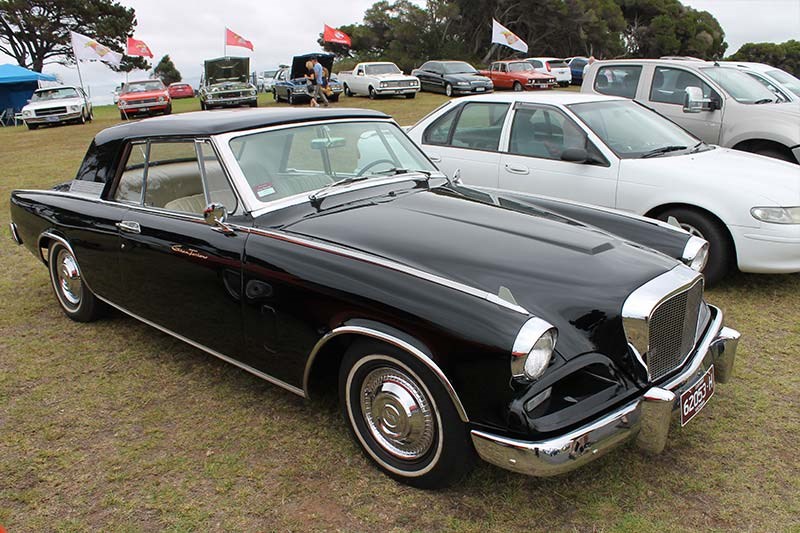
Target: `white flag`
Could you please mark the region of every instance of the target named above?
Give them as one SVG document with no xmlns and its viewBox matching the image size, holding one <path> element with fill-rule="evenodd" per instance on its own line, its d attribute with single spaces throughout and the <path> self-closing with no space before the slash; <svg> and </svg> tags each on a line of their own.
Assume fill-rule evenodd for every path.
<svg viewBox="0 0 800 533">
<path fill-rule="evenodd" d="M 98 60 L 109 64 L 113 66 L 119 67 L 122 59 L 122 54 L 115 52 L 91 38 L 75 32 L 70 32 L 72 46 L 76 60 Z"/>
<path fill-rule="evenodd" d="M 524 53 L 528 51 L 528 45 L 515 34 L 506 28 L 493 18 L 492 38 L 491 42 L 503 45 Z"/>
</svg>

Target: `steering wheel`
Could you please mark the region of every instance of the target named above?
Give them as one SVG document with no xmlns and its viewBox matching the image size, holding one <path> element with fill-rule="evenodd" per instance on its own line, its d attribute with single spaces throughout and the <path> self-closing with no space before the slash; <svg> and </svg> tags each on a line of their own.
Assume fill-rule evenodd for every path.
<svg viewBox="0 0 800 533">
<path fill-rule="evenodd" d="M 394 161 L 386 159 L 381 159 L 370 162 L 359 170 L 356 174 L 357 177 L 363 176 L 366 171 L 378 165 L 383 163 L 387 163 L 393 166 L 395 165 Z"/>
</svg>

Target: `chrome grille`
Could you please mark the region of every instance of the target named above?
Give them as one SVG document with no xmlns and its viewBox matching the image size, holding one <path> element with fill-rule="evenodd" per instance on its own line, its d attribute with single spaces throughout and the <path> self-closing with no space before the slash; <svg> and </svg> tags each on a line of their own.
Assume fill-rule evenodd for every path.
<svg viewBox="0 0 800 533">
<path fill-rule="evenodd" d="M 137 105 L 153 103 L 159 102 L 157 98 L 147 98 L 143 99 L 129 100 L 128 103 L 130 105 Z"/>
<path fill-rule="evenodd" d="M 691 351 L 695 343 L 700 306 L 702 301 L 703 287 L 702 281 L 697 281 L 694 285 L 663 302 L 653 312 L 649 321 L 649 349 L 646 355 L 646 362 L 650 379 L 656 380 L 668 374 L 672 371 L 681 366 Z"/>
<path fill-rule="evenodd" d="M 389 81 L 385 82 L 385 86 L 388 87 L 411 87 L 413 84 L 413 82 L 409 80 L 410 81 Z"/>
<path fill-rule="evenodd" d="M 35 114 L 38 118 L 38 116 L 49 116 L 61 114 L 65 114 L 67 110 L 66 107 L 54 107 L 52 108 L 39 109 L 35 110 Z"/>
</svg>

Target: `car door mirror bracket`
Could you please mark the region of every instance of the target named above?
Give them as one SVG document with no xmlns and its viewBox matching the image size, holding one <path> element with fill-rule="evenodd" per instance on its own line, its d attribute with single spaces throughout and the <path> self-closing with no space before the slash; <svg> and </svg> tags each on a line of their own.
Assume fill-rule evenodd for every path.
<svg viewBox="0 0 800 533">
<path fill-rule="evenodd" d="M 225 222 L 227 218 L 227 211 L 224 205 L 220 203 L 212 202 L 206 206 L 203 212 L 203 215 L 205 223 L 210 226 L 212 230 L 228 235 L 234 235 L 235 233 L 232 227 Z"/>
</svg>

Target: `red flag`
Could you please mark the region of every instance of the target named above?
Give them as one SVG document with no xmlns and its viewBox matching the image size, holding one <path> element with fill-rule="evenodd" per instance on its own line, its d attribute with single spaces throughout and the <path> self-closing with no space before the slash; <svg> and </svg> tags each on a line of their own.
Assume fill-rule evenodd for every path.
<svg viewBox="0 0 800 533">
<path fill-rule="evenodd" d="M 153 54 L 147 45 L 143 41 L 128 37 L 127 40 L 127 48 L 126 55 L 130 56 L 134 56 L 145 57 L 153 58 Z"/>
<path fill-rule="evenodd" d="M 343 32 L 337 29 L 324 25 L 323 41 L 341 44 L 348 46 L 351 46 L 351 40 L 349 36 Z"/>
<path fill-rule="evenodd" d="M 252 42 L 249 41 L 240 36 L 229 29 L 226 28 L 226 45 L 231 46 L 235 46 L 247 48 L 253 51 L 254 49 Z"/>
</svg>

